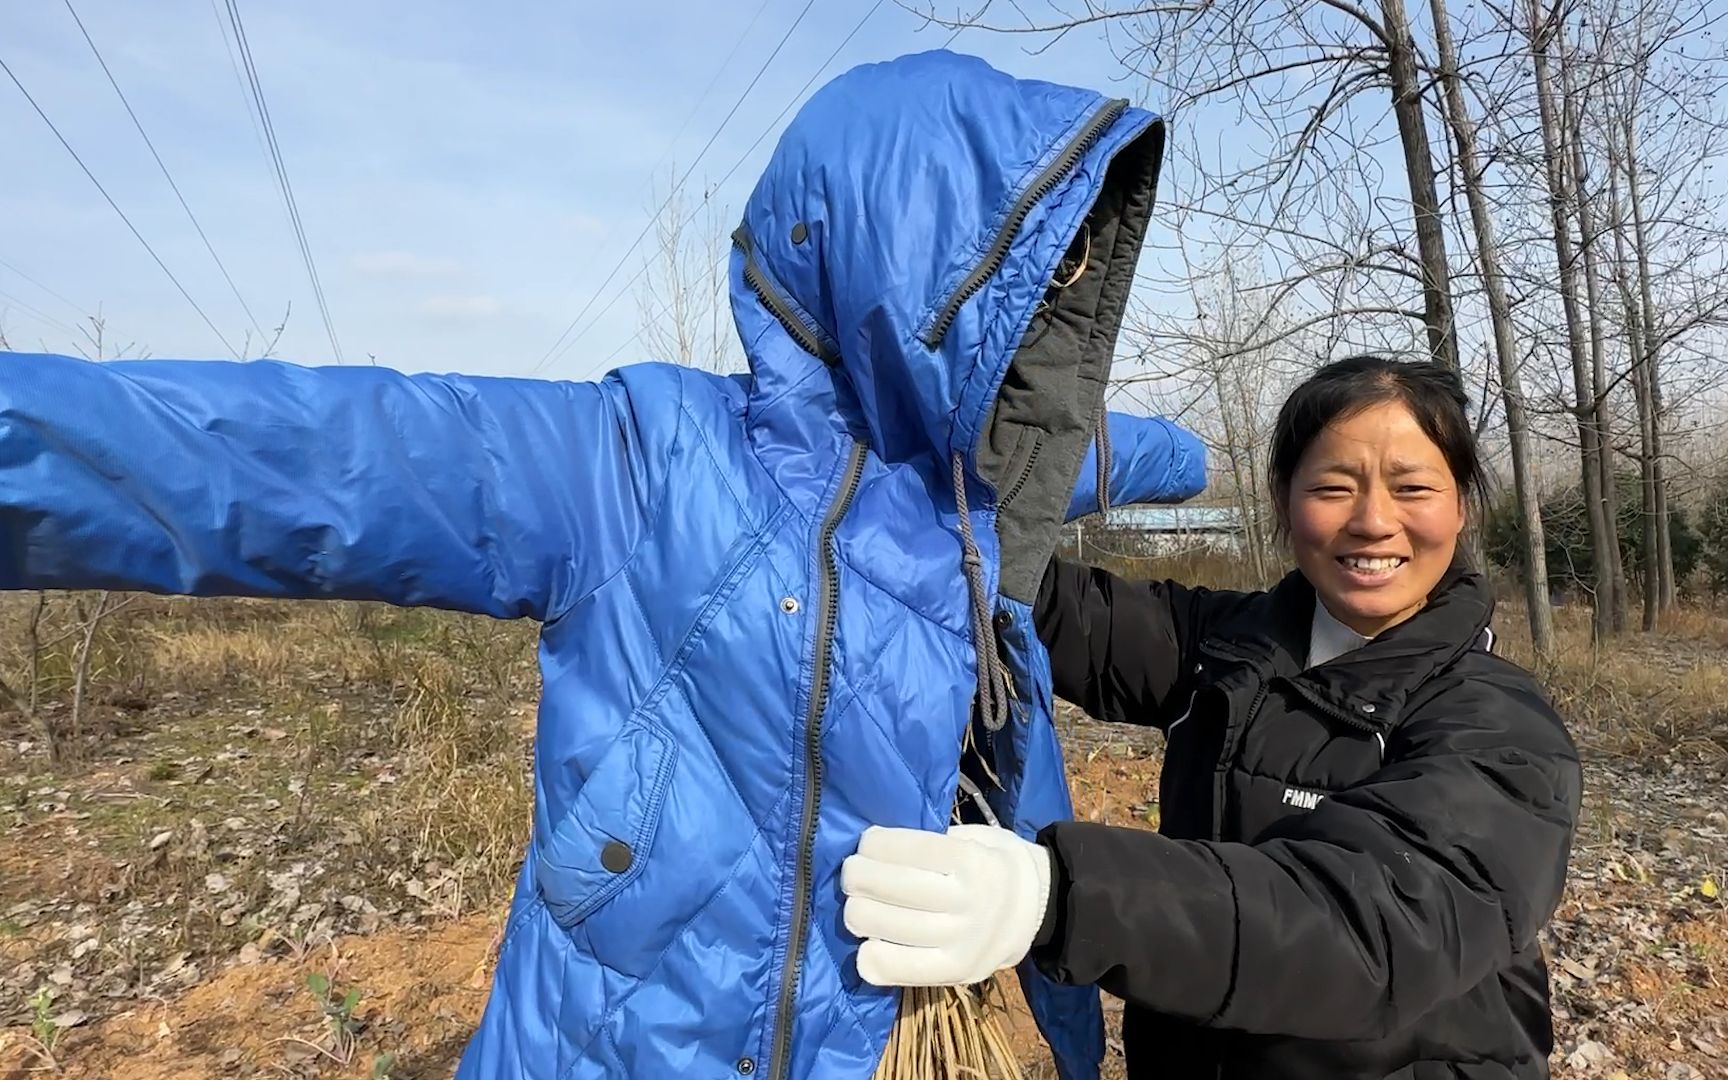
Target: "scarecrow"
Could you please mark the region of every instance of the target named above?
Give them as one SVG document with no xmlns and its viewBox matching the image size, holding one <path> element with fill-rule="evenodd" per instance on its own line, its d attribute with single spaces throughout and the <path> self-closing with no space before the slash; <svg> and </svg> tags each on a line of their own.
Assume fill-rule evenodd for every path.
<svg viewBox="0 0 1728 1080">
<path fill-rule="evenodd" d="M 1049 668 L 1028 613 L 1063 520 L 1107 502 L 1186 498 L 1201 487 L 1202 453 L 1193 437 L 1164 421 L 1103 418 L 1106 379 L 1151 208 L 1164 137 L 1154 116 L 1087 90 L 1012 78 L 975 59 L 938 51 L 859 68 L 832 81 L 799 111 L 749 200 L 732 252 L 732 307 L 751 370 L 729 378 L 658 363 L 629 366 L 590 383 L 404 374 L 384 369 L 159 360 L 95 364 L 56 356 L 0 356 L 0 586 L 385 601 L 540 621 L 543 683 L 535 750 L 535 816 L 485 1013 L 460 1066 L 461 1078 L 771 1077 L 864 1080 L 925 1042 L 925 1004 L 881 988 L 862 980 L 841 914 L 840 867 L 869 825 L 928 829 L 983 819 L 1026 836 L 1070 812 L 1052 719 Z M 1095 1075 L 1104 1045 L 1096 990 L 1058 987 L 1026 968 L 1026 994 L 1065 1076 Z"/>
</svg>

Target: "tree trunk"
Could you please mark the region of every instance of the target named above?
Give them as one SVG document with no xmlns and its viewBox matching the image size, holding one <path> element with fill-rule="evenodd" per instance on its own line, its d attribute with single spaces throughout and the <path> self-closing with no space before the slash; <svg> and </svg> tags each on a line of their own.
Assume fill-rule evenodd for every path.
<svg viewBox="0 0 1728 1080">
<path fill-rule="evenodd" d="M 58 734 L 52 722 L 40 708 L 40 670 L 42 647 L 41 630 L 48 603 L 48 592 L 39 591 L 27 626 L 26 645 L 28 653 L 28 685 L 20 699 L 7 690 L 5 696 L 14 697 L 14 703 L 37 729 L 46 749 L 50 764 L 58 764 L 62 757 Z"/>
<path fill-rule="evenodd" d="M 1399 131 L 1410 192 L 1424 283 L 1424 319 L 1432 357 L 1454 370 L 1459 370 L 1459 355 L 1442 216 L 1430 146 L 1426 130 L 1425 111 L 1416 51 L 1403 0 L 1380 0 L 1388 42 L 1388 72 L 1392 86 L 1393 110 Z"/>
<path fill-rule="evenodd" d="M 1627 334 L 1629 358 L 1640 432 L 1638 457 L 1640 468 L 1641 514 L 1642 626 L 1645 631 L 1653 631 L 1658 627 L 1660 612 L 1660 584 L 1659 557 L 1655 540 L 1656 497 L 1653 411 L 1645 363 L 1647 358 L 1643 322 L 1643 310 L 1633 290 L 1625 234 L 1625 216 L 1618 185 L 1623 148 L 1615 138 L 1609 138 L 1609 211 L 1615 249 L 1615 280 L 1621 297 Z"/>
<path fill-rule="evenodd" d="M 41 628 L 48 604 L 48 593 L 40 590 L 36 595 L 36 599 L 28 625 L 26 641 L 29 670 L 26 692 L 28 696 L 27 703 L 29 712 L 35 716 L 40 706 L 40 671 L 42 644 L 41 639 Z M 57 756 L 51 752 L 51 758 Z"/>
<path fill-rule="evenodd" d="M 1254 414 L 1245 373 L 1247 367 L 1246 358 L 1238 357 L 1230 361 L 1231 371 L 1227 380 L 1222 365 L 1218 370 L 1219 407 L 1224 421 L 1230 462 L 1250 565 L 1256 583 L 1268 585 L 1274 573 L 1270 558 L 1270 547 L 1264 526 L 1264 517 L 1256 484 L 1254 424 Z M 1234 389 L 1235 399 L 1233 403 L 1226 397 L 1227 389 Z"/>
<path fill-rule="evenodd" d="M 1658 577 L 1656 583 L 1659 609 L 1664 612 L 1673 608 L 1677 600 L 1663 443 L 1663 400 L 1659 361 L 1660 341 L 1652 293 L 1648 238 L 1639 177 L 1635 127 L 1629 114 L 1622 123 L 1625 141 L 1624 169 L 1627 180 L 1633 224 L 1644 342 L 1644 369 L 1650 413 L 1650 442 L 1653 524 Z"/>
<path fill-rule="evenodd" d="M 1272 582 L 1275 569 L 1272 563 L 1271 550 L 1265 525 L 1266 521 L 1265 507 L 1255 480 L 1254 458 L 1258 441 L 1255 436 L 1256 409 L 1250 394 L 1248 380 L 1245 376 L 1245 358 L 1238 357 L 1235 363 L 1235 385 L 1239 408 L 1237 430 L 1242 458 L 1241 474 L 1247 481 L 1243 496 L 1245 520 L 1253 546 L 1252 558 L 1257 582 L 1268 587 Z M 1264 357 L 1256 370 L 1264 370 Z"/>
<path fill-rule="evenodd" d="M 1634 384 L 1641 435 L 1640 461 L 1642 504 L 1643 630 L 1656 631 L 1660 622 L 1661 557 L 1656 532 L 1658 513 L 1655 447 L 1655 427 L 1648 370 L 1642 359 L 1644 334 L 1641 313 L 1634 310 L 1629 315 L 1632 350 L 1641 357 L 1634 362 Z"/>
<path fill-rule="evenodd" d="M 94 645 L 95 636 L 108 613 L 109 592 L 105 591 L 98 596 L 94 613 L 87 621 L 77 655 L 75 670 L 74 689 L 71 717 L 71 735 L 75 749 L 81 745 L 83 712 L 86 699 L 89 671 Z"/>
<path fill-rule="evenodd" d="M 1571 187 L 1577 213 L 1589 323 L 1590 372 L 1588 401 L 1579 394 L 1580 424 L 1589 423 L 1597 453 L 1597 497 L 1601 504 L 1606 577 L 1597 582 L 1596 633 L 1600 635 L 1625 632 L 1627 591 L 1618 530 L 1618 501 L 1606 373 L 1607 334 L 1598 255 L 1599 233 L 1592 196 L 1587 189 L 1588 170 L 1584 152 L 1582 117 L 1584 109 L 1573 75 L 1573 58 L 1561 43 L 1560 55 L 1566 129 L 1570 144 Z"/>
<path fill-rule="evenodd" d="M 1549 38 L 1559 36 L 1558 14 L 1551 34 L 1538 0 L 1528 0 L 1528 39 L 1533 63 L 1555 251 L 1574 385 L 1574 411 L 1580 446 L 1581 488 L 1586 507 L 1591 552 L 1593 631 L 1599 639 L 1612 633 L 1610 542 L 1604 512 L 1600 449 L 1595 422 L 1596 411 L 1586 337 L 1579 303 L 1578 266 L 1572 244 L 1568 206 L 1570 199 L 1565 150 L 1549 64 Z"/>
<path fill-rule="evenodd" d="M 1457 60 L 1445 0 L 1430 0 L 1450 127 L 1477 242 L 1479 262 L 1487 295 L 1511 452 L 1515 501 L 1522 526 L 1525 593 L 1532 639 L 1537 656 L 1546 661 L 1552 656 L 1554 647 L 1552 614 L 1549 602 L 1544 530 L 1539 511 L 1539 498 L 1530 462 L 1530 431 L 1517 357 L 1510 307 L 1500 267 L 1492 216 L 1482 184 L 1482 171 L 1478 163 L 1474 122 L 1469 113 L 1457 75 Z"/>
</svg>

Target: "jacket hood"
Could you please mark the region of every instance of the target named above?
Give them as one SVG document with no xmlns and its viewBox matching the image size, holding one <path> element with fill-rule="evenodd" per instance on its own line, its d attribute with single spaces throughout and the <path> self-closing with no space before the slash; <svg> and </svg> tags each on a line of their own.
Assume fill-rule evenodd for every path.
<svg viewBox="0 0 1728 1080">
<path fill-rule="evenodd" d="M 1102 416 L 1103 389 L 1151 209 L 1163 142 L 1162 124 L 1150 114 L 1087 90 L 1009 76 L 974 58 L 938 50 L 856 68 L 819 89 L 791 122 L 749 200 L 736 240 L 733 304 L 748 345 L 764 307 L 802 349 L 748 349 L 756 376 L 786 386 L 809 372 L 768 368 L 827 365 L 838 371 L 840 408 L 884 461 L 950 464 L 982 486 L 978 500 L 998 511 L 1003 593 L 1030 599 L 1067 506 L 1091 435 Z"/>
</svg>

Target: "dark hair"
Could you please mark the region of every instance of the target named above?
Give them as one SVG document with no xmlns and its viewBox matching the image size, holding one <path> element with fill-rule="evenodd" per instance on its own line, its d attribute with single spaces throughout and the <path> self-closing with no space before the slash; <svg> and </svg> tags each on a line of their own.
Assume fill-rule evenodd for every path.
<svg viewBox="0 0 1728 1080">
<path fill-rule="evenodd" d="M 1289 394 L 1279 413 L 1271 443 L 1270 480 L 1280 522 L 1284 524 L 1291 485 L 1300 461 L 1307 448 L 1327 425 L 1374 405 L 1393 401 L 1402 402 L 1441 452 L 1462 497 L 1472 502 L 1481 498 L 1485 479 L 1468 413 L 1468 399 L 1458 372 L 1433 361 L 1402 361 L 1379 355 L 1363 355 L 1326 364 Z"/>
</svg>

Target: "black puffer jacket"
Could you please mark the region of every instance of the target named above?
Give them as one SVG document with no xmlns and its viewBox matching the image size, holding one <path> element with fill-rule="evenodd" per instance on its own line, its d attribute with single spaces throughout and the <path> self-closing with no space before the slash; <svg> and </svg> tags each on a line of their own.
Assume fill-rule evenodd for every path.
<svg viewBox="0 0 1728 1080">
<path fill-rule="evenodd" d="M 1162 834 L 1069 822 L 1042 834 L 1057 863 L 1052 914 L 1033 956 L 1058 980 L 1096 983 L 1128 1001 L 1123 1034 L 1130 1078 L 1526 1078 L 1547 1076 L 1552 1041 L 1547 972 L 1536 936 L 1559 902 L 1581 799 L 1575 746 L 1528 673 L 1491 653 L 1491 596 L 1478 576 L 1450 575 L 1418 614 L 1349 655 L 1304 671 L 1315 594 L 1299 573 L 1267 593 L 1239 594 L 1128 580 L 1060 561 L 1046 574 L 1036 610 L 1039 635 L 1050 649 L 1056 693 L 1100 719 L 1154 725 L 1168 734 L 1160 789 Z"/>
</svg>

